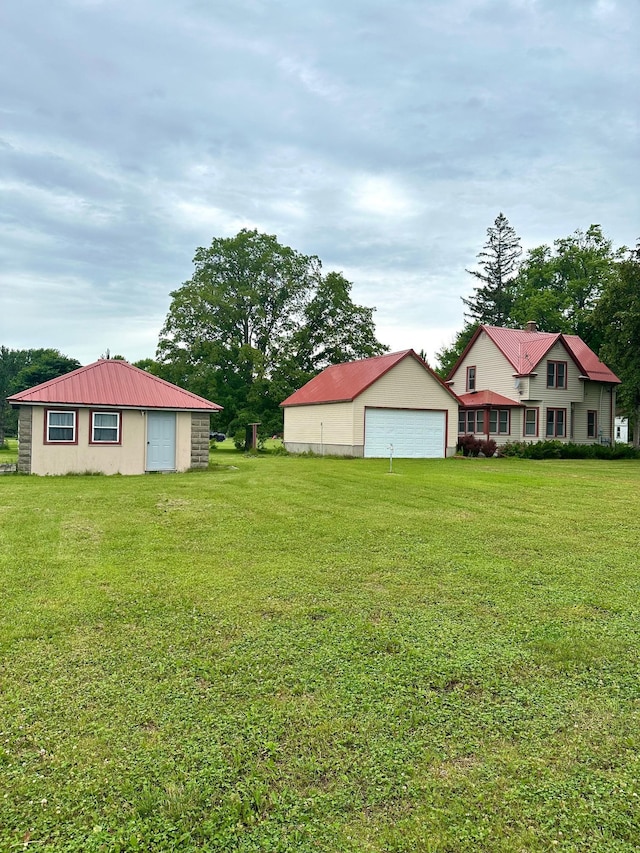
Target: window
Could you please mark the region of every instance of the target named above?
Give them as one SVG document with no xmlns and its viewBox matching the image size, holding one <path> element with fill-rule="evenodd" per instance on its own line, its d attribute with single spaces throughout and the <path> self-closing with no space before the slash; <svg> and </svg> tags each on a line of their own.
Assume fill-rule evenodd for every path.
<svg viewBox="0 0 640 853">
<path fill-rule="evenodd" d="M 74 410 L 46 410 L 45 421 L 45 443 L 58 443 L 73 444 L 77 443 L 76 427 L 77 419 L 77 412 Z"/>
<path fill-rule="evenodd" d="M 510 413 L 508 409 L 500 410 L 493 409 L 490 410 L 489 423 L 489 432 L 495 434 L 510 434 Z"/>
<path fill-rule="evenodd" d="M 525 409 L 524 428 L 524 436 L 538 436 L 538 409 L 536 408 Z"/>
<path fill-rule="evenodd" d="M 109 412 L 93 411 L 91 414 L 91 427 L 90 444 L 120 444 L 120 413 L 111 411 Z"/>
<path fill-rule="evenodd" d="M 484 410 L 468 410 L 459 412 L 459 434 L 484 433 Z"/>
<path fill-rule="evenodd" d="M 476 390 L 476 366 L 467 367 L 467 375 L 466 390 L 469 392 Z"/>
<path fill-rule="evenodd" d="M 547 361 L 547 388 L 558 388 L 565 389 L 567 386 L 567 363 L 563 361 Z"/>
<path fill-rule="evenodd" d="M 546 433 L 546 437 L 565 437 L 565 423 L 566 409 L 547 408 Z"/>
<path fill-rule="evenodd" d="M 587 413 L 587 438 L 597 438 L 597 410 L 589 410 Z"/>
</svg>

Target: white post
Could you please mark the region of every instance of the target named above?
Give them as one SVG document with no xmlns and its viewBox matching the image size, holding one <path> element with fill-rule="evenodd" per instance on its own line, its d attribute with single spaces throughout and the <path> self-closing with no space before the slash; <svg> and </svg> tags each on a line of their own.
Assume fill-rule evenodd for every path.
<svg viewBox="0 0 640 853">
<path fill-rule="evenodd" d="M 393 446 L 391 443 L 389 446 L 389 460 L 390 464 L 389 473 L 392 473 L 393 469 Z"/>
</svg>

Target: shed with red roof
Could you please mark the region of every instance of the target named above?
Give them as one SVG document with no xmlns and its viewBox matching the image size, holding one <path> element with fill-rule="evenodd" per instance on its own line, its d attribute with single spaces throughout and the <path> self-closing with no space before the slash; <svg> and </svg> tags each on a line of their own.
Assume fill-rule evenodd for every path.
<svg viewBox="0 0 640 853">
<path fill-rule="evenodd" d="M 388 457 L 391 451 L 395 457 L 438 458 L 454 454 L 456 449 L 458 405 L 457 397 L 412 349 L 328 367 L 283 402 L 284 416 L 284 444 L 289 451 L 351 456 Z"/>
<path fill-rule="evenodd" d="M 8 402 L 19 408 L 19 470 L 25 473 L 48 475 L 89 472 L 130 474 L 177 471 L 208 466 L 210 415 L 221 410 L 220 406 L 159 378 L 120 359 L 102 359 L 94 363 L 9 397 Z"/>
</svg>

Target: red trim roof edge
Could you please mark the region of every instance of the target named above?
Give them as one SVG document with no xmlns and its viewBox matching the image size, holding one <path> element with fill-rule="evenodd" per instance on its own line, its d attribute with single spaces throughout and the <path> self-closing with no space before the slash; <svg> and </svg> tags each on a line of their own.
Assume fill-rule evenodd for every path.
<svg viewBox="0 0 640 853">
<path fill-rule="evenodd" d="M 409 356 L 418 362 L 441 386 L 455 401 L 459 401 L 457 394 L 450 388 L 444 382 L 427 362 L 423 359 L 411 348 L 394 353 L 386 353 L 372 358 L 386 357 L 391 359 L 385 368 L 357 391 L 353 396 L 338 399 L 296 403 L 290 403 L 286 402 L 298 392 L 301 388 L 294 392 L 279 405 L 283 408 L 312 405 L 321 405 L 345 402 L 352 402 L 399 363 Z M 343 364 L 352 364 L 369 359 L 360 359 L 352 362 L 346 362 Z M 338 367 L 341 365 L 332 365 L 329 367 Z"/>
<path fill-rule="evenodd" d="M 45 388 L 49 388 L 61 382 L 66 381 L 81 373 L 87 372 L 108 361 L 117 362 L 121 361 L 131 370 L 142 375 L 148 380 L 152 380 L 169 389 L 178 390 L 195 402 L 205 403 L 205 406 L 186 407 L 182 410 L 221 411 L 223 407 L 189 391 L 137 367 L 126 360 L 114 359 L 98 359 L 97 361 L 76 369 L 60 376 L 31 387 L 7 398 L 7 402 L 18 404 L 39 404 L 48 405 L 50 401 L 26 400 L 21 398 L 25 395 L 32 395 Z M 70 401 L 68 405 L 92 406 L 96 404 L 92 402 Z M 172 407 L 150 406 L 146 405 L 142 408 L 170 408 Z M 132 409 L 141 408 L 136 406 L 128 406 Z M 123 407 L 113 403 L 114 408 Z"/>
</svg>

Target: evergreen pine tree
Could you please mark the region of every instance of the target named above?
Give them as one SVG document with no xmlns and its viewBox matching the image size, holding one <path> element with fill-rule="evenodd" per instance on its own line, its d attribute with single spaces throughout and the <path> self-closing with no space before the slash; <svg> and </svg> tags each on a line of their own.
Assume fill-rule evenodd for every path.
<svg viewBox="0 0 640 853">
<path fill-rule="evenodd" d="M 468 298 L 462 298 L 467 310 L 464 316 L 472 323 L 505 326 L 510 322 L 510 311 L 513 298 L 512 290 L 510 286 L 517 271 L 517 262 L 522 252 L 519 238 L 502 211 L 491 226 L 487 230 L 488 239 L 478 257 L 478 264 L 482 270 L 466 270 L 469 274 L 475 277 L 480 283 L 474 290 L 474 294 Z"/>
</svg>

